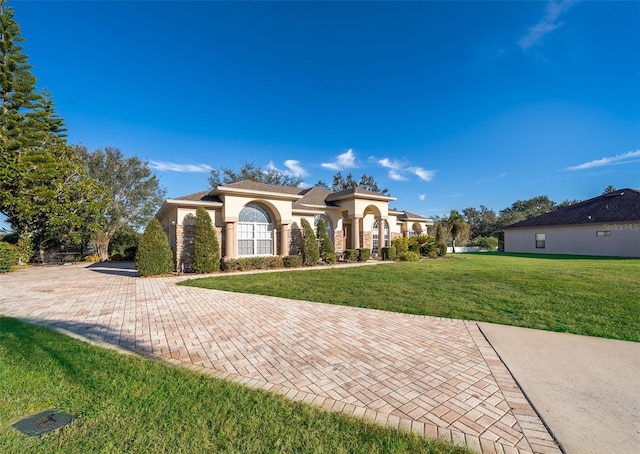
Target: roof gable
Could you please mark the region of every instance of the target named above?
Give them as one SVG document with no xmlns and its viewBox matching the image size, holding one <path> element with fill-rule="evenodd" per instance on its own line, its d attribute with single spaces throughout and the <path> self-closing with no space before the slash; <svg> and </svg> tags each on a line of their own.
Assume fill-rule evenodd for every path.
<svg viewBox="0 0 640 454">
<path fill-rule="evenodd" d="M 640 191 L 633 189 L 621 189 L 566 207 L 538 216 L 515 223 L 505 227 L 505 229 L 517 228 L 596 224 L 605 223 L 640 221 Z"/>
</svg>

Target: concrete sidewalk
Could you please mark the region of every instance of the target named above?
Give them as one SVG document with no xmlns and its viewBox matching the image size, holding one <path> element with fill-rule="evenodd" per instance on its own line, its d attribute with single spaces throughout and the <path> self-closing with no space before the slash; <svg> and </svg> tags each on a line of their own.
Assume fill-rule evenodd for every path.
<svg viewBox="0 0 640 454">
<path fill-rule="evenodd" d="M 640 449 L 640 343 L 621 341 L 484 323 L 479 323 L 481 329 L 560 443 L 567 454 L 637 453 Z"/>
<path fill-rule="evenodd" d="M 256 388 L 260 388 L 331 411 L 336 411 L 433 438 L 442 438 L 482 453 L 560 453 L 559 448 L 475 323 L 286 299 L 177 286 L 176 282 L 186 277 L 140 278 L 130 265 L 106 264 L 36 267 L 0 275 L 0 314 L 54 327 L 103 345 L 115 347 Z"/>
</svg>

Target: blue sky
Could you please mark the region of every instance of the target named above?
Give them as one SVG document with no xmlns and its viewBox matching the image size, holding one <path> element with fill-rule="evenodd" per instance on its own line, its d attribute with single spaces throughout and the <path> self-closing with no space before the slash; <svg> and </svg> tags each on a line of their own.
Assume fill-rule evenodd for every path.
<svg viewBox="0 0 640 454">
<path fill-rule="evenodd" d="M 41 89 L 46 87 L 53 93 L 58 113 L 65 119 L 71 143 L 83 143 L 91 150 L 111 146 L 149 161 L 171 198 L 207 189 L 210 168 L 240 166 L 243 160 L 301 175 L 309 186 L 321 179 L 330 184 L 336 171 L 370 174 L 398 200 L 392 206 L 429 217 L 482 204 L 499 212 L 517 200 L 546 195 L 556 201 L 596 197 L 607 186 L 640 188 L 640 2 L 553 1 L 549 2 L 277 2 L 35 1 L 10 1 L 25 39 L 24 47 Z"/>
</svg>

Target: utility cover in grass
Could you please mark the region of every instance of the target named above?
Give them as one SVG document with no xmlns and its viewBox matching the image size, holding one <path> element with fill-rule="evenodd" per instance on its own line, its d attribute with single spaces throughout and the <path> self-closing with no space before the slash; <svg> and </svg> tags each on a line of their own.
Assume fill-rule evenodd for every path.
<svg viewBox="0 0 640 454">
<path fill-rule="evenodd" d="M 38 436 L 60 428 L 70 423 L 73 419 L 72 415 L 56 410 L 49 410 L 22 420 L 12 425 L 16 429 L 30 436 Z"/>
</svg>

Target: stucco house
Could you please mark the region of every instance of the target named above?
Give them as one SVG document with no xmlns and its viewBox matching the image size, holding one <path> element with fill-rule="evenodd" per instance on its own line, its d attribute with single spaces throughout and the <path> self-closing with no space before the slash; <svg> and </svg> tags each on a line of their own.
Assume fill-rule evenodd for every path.
<svg viewBox="0 0 640 454">
<path fill-rule="evenodd" d="M 389 196 L 360 188 L 334 192 L 319 186 L 305 189 L 271 185 L 246 180 L 165 201 L 156 215 L 166 232 L 176 260 L 176 268 L 180 269 L 183 264 L 188 269 L 192 263 L 195 234 L 195 213 L 197 207 L 202 206 L 208 211 L 216 230 L 224 258 L 231 258 L 270 255 L 286 256 L 292 254 L 292 232 L 300 228 L 301 219 L 306 218 L 313 227 L 320 217 L 324 218 L 328 233 L 338 253 L 346 249 L 370 248 L 375 256 L 381 246 L 389 245 L 394 237 L 427 234 L 427 228 L 434 223 L 430 220 L 418 215 L 389 208 L 389 203 L 397 199 Z"/>
<path fill-rule="evenodd" d="M 563 208 L 504 227 L 504 252 L 562 254 L 631 257 L 640 257 L 640 191 L 635 189 L 621 189 Z"/>
</svg>

